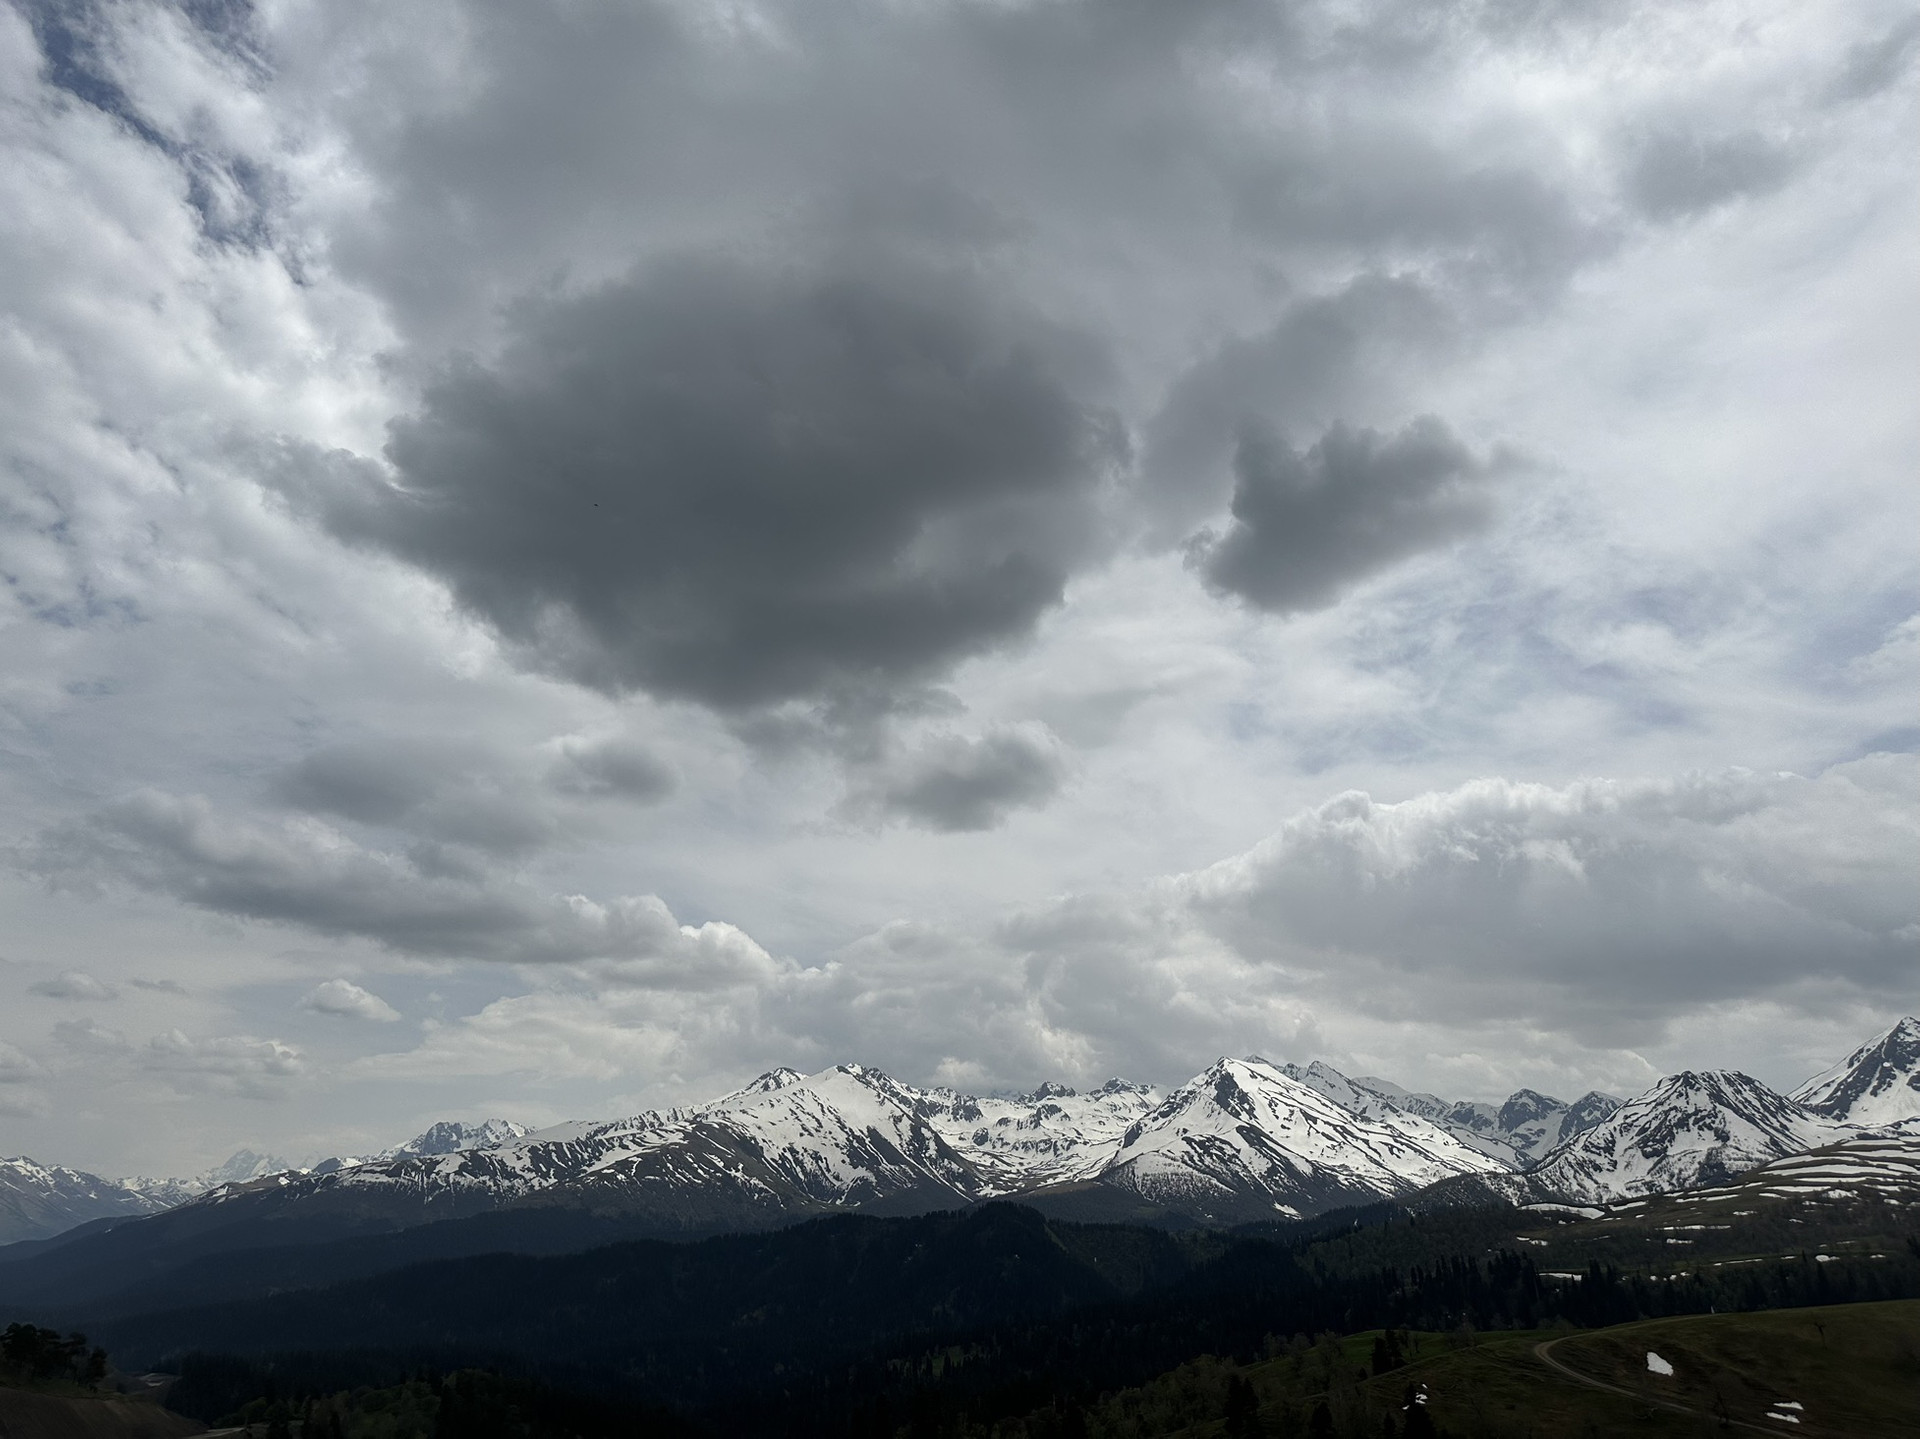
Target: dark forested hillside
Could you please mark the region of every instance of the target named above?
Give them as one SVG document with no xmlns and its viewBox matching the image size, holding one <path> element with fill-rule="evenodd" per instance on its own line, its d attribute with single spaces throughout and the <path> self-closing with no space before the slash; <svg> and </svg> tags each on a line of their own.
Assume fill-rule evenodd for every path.
<svg viewBox="0 0 1920 1439">
<path fill-rule="evenodd" d="M 1681 1268 L 1668 1238 L 1500 1207 L 1421 1217 L 1391 1210 L 1238 1236 L 1064 1223 L 1008 1203 L 955 1213 L 898 1219 L 841 1216 L 782 1231 L 679 1244 L 632 1242 L 565 1256 L 487 1255 L 437 1261 L 302 1292 L 112 1319 L 93 1328 L 124 1361 L 180 1363 L 226 1406 L 255 1392 L 312 1393 L 480 1365 L 566 1390 L 676 1410 L 726 1432 L 891 1434 L 913 1414 L 941 1424 L 1079 1405 L 1206 1353 L 1248 1359 L 1296 1337 L 1384 1328 L 1453 1331 L 1609 1324 L 1650 1317 L 1920 1295 L 1920 1241 L 1902 1210 L 1857 1205 L 1757 1217 L 1768 1252 L 1742 1254 L 1735 1228 L 1696 1235 L 1703 1245 Z M 1776 1235 L 1786 1222 L 1811 1247 L 1786 1258 Z"/>
</svg>

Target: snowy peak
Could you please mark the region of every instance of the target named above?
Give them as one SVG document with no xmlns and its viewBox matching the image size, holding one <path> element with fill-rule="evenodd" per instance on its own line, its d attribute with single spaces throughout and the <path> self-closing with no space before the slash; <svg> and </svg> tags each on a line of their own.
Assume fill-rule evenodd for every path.
<svg viewBox="0 0 1920 1439">
<path fill-rule="evenodd" d="M 525 1136 L 531 1131 L 510 1120 L 494 1118 L 475 1124 L 452 1121 L 439 1121 L 419 1135 L 387 1152 L 382 1157 L 428 1156 L 454 1153 L 465 1150 L 494 1148 Z"/>
<path fill-rule="evenodd" d="M 1563 1125 L 1563 1137 L 1570 1137 L 1593 1127 L 1610 1117 L 1621 1108 L 1623 1101 L 1599 1091 L 1590 1091 L 1571 1105 Z"/>
<path fill-rule="evenodd" d="M 1451 1175 L 1502 1167 L 1428 1120 L 1389 1109 L 1374 1120 L 1351 1111 L 1317 1089 L 1264 1060 L 1221 1059 L 1127 1129 L 1117 1154 L 1101 1173 L 1101 1181 L 1132 1189 L 1153 1202 L 1179 1205 L 1205 1215 L 1248 1214 L 1250 1209 L 1287 1215 L 1410 1191 Z"/>
<path fill-rule="evenodd" d="M 1569 1198 L 1593 1204 L 1722 1182 L 1765 1163 L 1842 1139 L 1851 1131 L 1737 1071 L 1688 1071 L 1665 1078 L 1595 1126 L 1561 1144 L 1531 1172 L 1545 1186 Z"/>
<path fill-rule="evenodd" d="M 1498 1107 L 1469 1101 L 1451 1102 L 1430 1094 L 1411 1092 L 1376 1077 L 1350 1079 L 1322 1061 L 1304 1067 L 1285 1065 L 1283 1072 L 1363 1117 L 1378 1119 L 1390 1113 L 1422 1117 L 1441 1127 L 1463 1144 L 1514 1167 L 1524 1167 L 1542 1157 L 1564 1139 L 1598 1122 L 1619 1107 L 1619 1101 L 1593 1091 L 1571 1106 L 1558 1099 L 1527 1089 L 1517 1091 Z"/>
<path fill-rule="evenodd" d="M 292 1170 L 295 1166 L 274 1156 L 262 1154 L 243 1148 L 232 1155 L 225 1162 L 203 1173 L 194 1182 L 204 1189 L 211 1189 L 227 1184 L 245 1183 L 271 1175 Z"/>
<path fill-rule="evenodd" d="M 762 1079 L 775 1080 L 755 1094 L 742 1092 L 700 1112 L 703 1119 L 750 1144 L 775 1172 L 815 1201 L 834 1205 L 861 1205 L 941 1197 L 954 1202 L 978 1197 L 985 1187 L 978 1174 L 921 1114 L 922 1093 L 896 1082 L 882 1072 L 849 1063 L 809 1076 L 786 1078 L 792 1071 L 775 1071 Z"/>
<path fill-rule="evenodd" d="M 0 1158 L 0 1244 L 48 1237 L 96 1219 L 139 1216 L 168 1207 L 168 1203 L 130 1185 L 82 1171 L 40 1164 L 28 1157 Z"/>
<path fill-rule="evenodd" d="M 1564 1102 L 1529 1089 L 1522 1089 L 1513 1093 L 1500 1107 L 1497 1117 L 1500 1127 L 1509 1132 L 1517 1131 L 1524 1126 L 1535 1124 L 1552 1116 L 1563 1115 L 1569 1108 Z"/>
<path fill-rule="evenodd" d="M 918 1111 L 960 1155 L 982 1172 L 994 1192 L 1000 1193 L 1092 1177 L 1110 1161 L 1128 1128 L 1161 1102 L 1159 1090 L 1116 1078 L 1085 1094 L 1064 1085 L 1044 1084 L 1032 1092 L 1011 1097 L 975 1096 L 944 1089 L 918 1092 Z"/>
<path fill-rule="evenodd" d="M 1792 1096 L 1809 1109 L 1828 1118 L 1870 1127 L 1889 1125 L 1920 1116 L 1920 1018 L 1905 1017 L 1879 1037 L 1855 1051 L 1846 1060 L 1808 1081 Z"/>
<path fill-rule="evenodd" d="M 760 1097 L 803 1083 L 807 1077 L 798 1071 L 787 1067 L 778 1067 L 760 1075 L 741 1088 L 719 1098 L 696 1107 L 697 1112 L 710 1113 L 757 1101 Z"/>
</svg>

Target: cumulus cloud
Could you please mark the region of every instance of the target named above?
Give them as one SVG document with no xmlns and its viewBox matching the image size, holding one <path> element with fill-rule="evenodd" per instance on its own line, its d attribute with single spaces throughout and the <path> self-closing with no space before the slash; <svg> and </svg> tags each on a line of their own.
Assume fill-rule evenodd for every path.
<svg viewBox="0 0 1920 1439">
<path fill-rule="evenodd" d="M 130 1056 L 133 1069 L 154 1076 L 182 1093 L 225 1092 L 252 1099 L 276 1099 L 284 1097 L 291 1082 L 304 1074 L 306 1067 L 299 1050 L 280 1041 L 242 1036 L 217 1036 L 195 1040 L 176 1028 L 156 1036 Z"/>
<path fill-rule="evenodd" d="M 1043 724 L 1029 723 L 996 727 L 976 736 L 947 732 L 924 736 L 897 747 L 859 777 L 847 803 L 848 812 L 894 819 L 939 831 L 976 831 L 994 828 L 1017 809 L 1043 805 L 1061 788 L 1068 764 L 1058 737 Z"/>
<path fill-rule="evenodd" d="M 300 1006 L 318 1013 L 341 1018 L 385 1022 L 398 1021 L 401 1016 L 389 1003 L 362 987 L 342 978 L 335 978 L 321 983 L 302 998 Z"/>
<path fill-rule="evenodd" d="M 1302 455 L 1269 430 L 1254 429 L 1242 434 L 1235 462 L 1237 480 L 1232 502 L 1233 523 L 1223 536 L 1203 536 L 1188 552 L 1212 587 L 1264 610 L 1282 612 L 1332 604 L 1343 588 L 1407 556 L 1462 537 L 1485 525 L 1493 514 L 1485 466 L 1439 420 L 1424 416 L 1393 435 L 1336 425 Z"/>
<path fill-rule="evenodd" d="M 618 962 L 628 974 L 664 988 L 709 988 L 776 965 L 763 949 L 734 927 L 713 921 L 697 928 L 682 926 L 655 896 L 625 896 L 601 903 L 580 895 L 554 895 L 484 869 L 443 866 L 432 853 L 404 855 L 366 847 L 311 819 L 269 824 L 221 815 L 204 799 L 145 790 L 45 834 L 21 856 L 31 869 L 57 882 L 121 882 L 223 915 L 289 924 L 319 935 L 366 938 L 402 954 L 530 963 Z"/>
<path fill-rule="evenodd" d="M 65 972 L 57 976 L 37 981 L 28 986 L 30 992 L 47 997 L 65 1000 L 100 1001 L 114 999 L 118 993 L 116 989 L 88 973 L 78 970 Z"/>
<path fill-rule="evenodd" d="M 1396 393 L 1403 367 L 1432 362 L 1458 348 L 1460 321 L 1426 283 L 1413 276 L 1365 274 L 1332 293 L 1295 301 L 1263 334 L 1230 337 L 1179 376 L 1148 426 L 1143 468 L 1144 502 L 1159 539 L 1178 540 L 1227 503 L 1235 487 L 1234 461 L 1241 437 L 1251 426 L 1317 432 Z"/>
<path fill-rule="evenodd" d="M 250 1099 L 284 1098 L 289 1083 L 307 1070 L 300 1050 L 279 1040 L 242 1035 L 190 1036 L 179 1028 L 167 1029 L 139 1045 L 122 1032 L 90 1021 L 64 1021 L 53 1026 L 52 1039 L 77 1062 L 83 1063 L 92 1080 L 123 1084 L 157 1082 L 174 1095 L 227 1094 Z"/>
<path fill-rule="evenodd" d="M 419 1049 L 366 1062 L 381 1073 L 419 1076 L 508 1072 L 664 1084 L 686 1097 L 744 1067 L 860 1059 L 918 1079 L 963 1074 L 986 1086 L 1127 1076 L 1177 1081 L 1219 1053 L 1255 1050 L 1302 1061 L 1339 1050 L 1377 1068 L 1413 1053 L 1488 1091 L 1557 1073 L 1573 1088 L 1647 1081 L 1646 1048 L 1724 1016 L 1773 1010 L 1838 1019 L 1911 1007 L 1910 982 L 1920 950 L 1920 913 L 1904 862 L 1920 829 L 1920 762 L 1882 755 L 1808 777 L 1741 772 L 1551 786 L 1489 779 L 1387 805 L 1350 792 L 1296 815 L 1260 845 L 1211 867 L 1128 888 L 1069 896 L 980 927 L 900 921 L 883 926 L 810 967 L 767 971 L 702 997 L 630 989 L 613 966 L 576 966 L 549 986 L 431 1029 Z"/>
<path fill-rule="evenodd" d="M 610 692 L 640 688 L 729 708 L 919 681 L 1028 630 L 1094 543 L 1101 483 L 1124 446 L 1116 420 L 1085 395 L 1086 347 L 957 273 L 893 276 L 872 268 L 806 277 L 719 260 L 678 260 L 576 299 L 522 308 L 517 339 L 498 364 L 456 363 L 429 389 L 422 413 L 396 422 L 388 448 L 396 478 L 339 463 L 297 491 L 342 538 L 390 550 L 445 579 L 463 606 L 495 628 L 524 663 Z"/>
<path fill-rule="evenodd" d="M 1011 932 L 1087 958 L 1065 963 L 1134 966 L 1156 951 L 1214 952 L 1251 967 L 1261 984 L 1383 1019 L 1435 1023 L 1516 1022 L 1605 1044 L 1648 1033 L 1701 1008 L 1817 990 L 1829 1007 L 1850 997 L 1899 1006 L 1920 954 L 1920 908 L 1904 872 L 1920 817 L 1920 765 L 1911 756 L 1876 756 L 1809 778 L 1736 772 L 1637 782 L 1589 781 L 1558 788 L 1493 779 L 1391 805 L 1348 793 L 1297 817 L 1249 853 L 1173 881 L 1145 903 L 1068 906 L 1025 920 Z"/>
</svg>

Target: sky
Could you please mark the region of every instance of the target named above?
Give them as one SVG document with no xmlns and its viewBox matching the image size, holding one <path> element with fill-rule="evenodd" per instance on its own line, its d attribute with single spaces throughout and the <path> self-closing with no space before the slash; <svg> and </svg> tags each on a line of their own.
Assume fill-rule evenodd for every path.
<svg viewBox="0 0 1920 1439">
<path fill-rule="evenodd" d="M 1920 407 L 1920 173 L 1913 164 L 1920 16 L 1911 3 L 1299 0 L 419 0 L 3 0 L 0 43 L 0 1151 L 112 1174 L 194 1173 L 244 1145 L 297 1159 L 383 1148 L 444 1117 L 545 1123 L 707 1098 L 775 1065 L 873 1064 L 909 1082 L 1001 1091 L 1123 1077 L 1172 1085 L 1227 1053 L 1329 1063 L 1456 1098 L 1638 1091 L 1673 1069 L 1733 1066 L 1790 1087 L 1920 1005 Z"/>
</svg>

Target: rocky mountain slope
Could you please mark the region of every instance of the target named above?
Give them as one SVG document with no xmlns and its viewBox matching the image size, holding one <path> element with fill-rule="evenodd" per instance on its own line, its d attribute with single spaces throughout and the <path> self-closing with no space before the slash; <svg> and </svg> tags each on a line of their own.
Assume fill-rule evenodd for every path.
<svg viewBox="0 0 1920 1439">
<path fill-rule="evenodd" d="M 1371 1117 L 1356 1113 L 1266 1061 L 1222 1059 L 1127 1129 L 1116 1152 L 1092 1177 L 1101 1185 L 1133 1191 L 1148 1200 L 1214 1221 L 1300 1216 L 1340 1205 L 1407 1193 L 1449 1176 L 1504 1167 L 1497 1161 L 1424 1117 L 1383 1106 Z"/>
<path fill-rule="evenodd" d="M 0 1158 L 0 1245 L 50 1237 L 97 1219 L 146 1215 L 167 1207 L 167 1203 L 117 1181 L 73 1169 L 43 1165 L 24 1157 Z"/>
<path fill-rule="evenodd" d="M 1893 1120 L 1920 1124 L 1920 1021 L 1907 1019 L 1788 1098 L 1734 1071 L 1671 1076 L 1627 1104 L 1595 1091 L 1572 1103 L 1522 1089 L 1499 1105 L 1448 1101 L 1373 1078 L 1352 1079 L 1324 1063 L 1279 1066 L 1258 1058 L 1221 1060 L 1170 1094 L 1117 1079 L 1085 1094 L 1056 1084 L 1019 1096 L 979 1096 L 906 1084 L 854 1063 L 807 1075 L 779 1068 L 709 1103 L 530 1132 L 506 1120 L 441 1124 L 375 1157 L 333 1159 L 302 1171 L 245 1150 L 221 1170 L 186 1181 L 111 1181 L 16 1161 L 0 1178 L 0 1235 L 36 1238 L 94 1218 L 132 1216 L 191 1201 L 181 1223 L 194 1233 L 260 1222 L 279 1234 L 313 1216 L 331 1233 L 378 1233 L 438 1219 L 527 1206 L 568 1207 L 679 1235 L 756 1228 L 839 1209 L 908 1214 L 1017 1194 L 1061 1216 L 1219 1223 L 1299 1215 L 1436 1188 L 1421 1204 L 1554 1199 L 1599 1203 L 1715 1182 Z"/>
<path fill-rule="evenodd" d="M 490 1146 L 441 1154 L 402 1154 L 332 1172 L 282 1176 L 210 1195 L 211 1202 L 257 1206 L 270 1195 L 276 1209 L 297 1201 L 391 1213 L 452 1214 L 514 1204 L 578 1204 L 603 1212 L 656 1216 L 664 1232 L 754 1227 L 837 1208 L 904 1213 L 954 1207 L 1097 1169 L 1110 1157 L 1121 1136 L 1159 1097 L 1151 1090 L 1117 1081 L 1085 1097 L 1060 1086 L 1012 1099 L 986 1099 L 904 1085 L 877 1070 L 849 1063 L 808 1076 L 782 1068 L 714 1101 L 607 1122 L 562 1124 Z"/>
<path fill-rule="evenodd" d="M 1907 1017 L 1840 1063 L 1812 1079 L 1795 1091 L 1792 1098 L 1824 1117 L 1865 1126 L 1882 1126 L 1920 1118 L 1920 1018 Z"/>
<path fill-rule="evenodd" d="M 1291 1078 L 1312 1087 L 1354 1113 L 1373 1119 L 1390 1112 L 1418 1115 L 1434 1122 L 1464 1143 L 1518 1168 L 1539 1160 L 1561 1142 L 1593 1126 L 1619 1109 L 1620 1099 L 1593 1090 L 1571 1104 L 1526 1088 L 1515 1092 L 1500 1105 L 1463 1101 L 1454 1103 L 1426 1093 L 1410 1092 L 1375 1076 L 1351 1079 L 1319 1060 L 1305 1067 L 1286 1065 L 1281 1068 Z"/>
<path fill-rule="evenodd" d="M 1541 1190 L 1583 1203 L 1600 1203 L 1723 1182 L 1770 1161 L 1839 1141 L 1853 1131 L 1737 1071 L 1686 1072 L 1665 1078 L 1600 1123 L 1557 1147 L 1527 1175 Z"/>
</svg>

